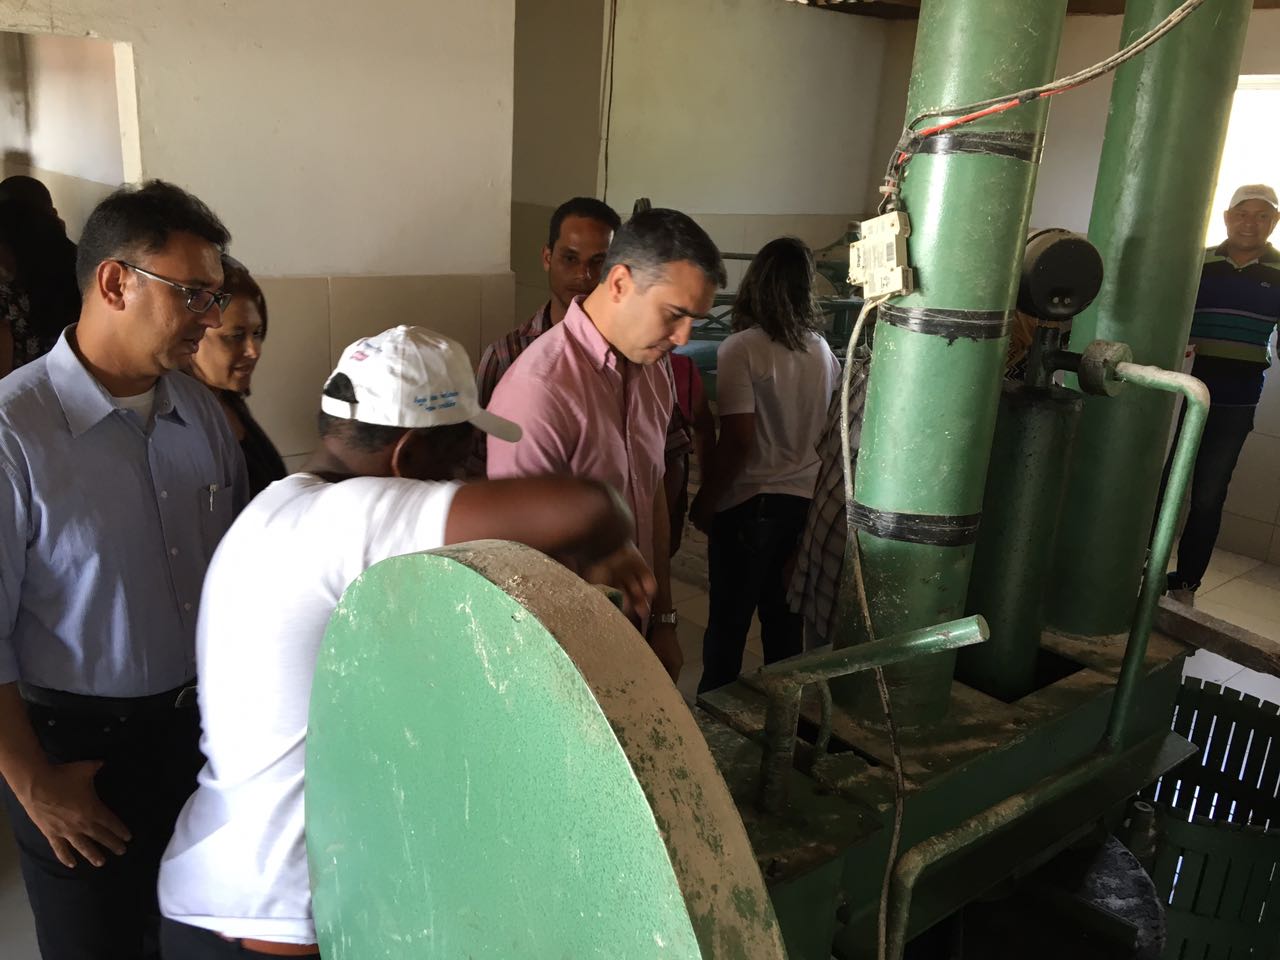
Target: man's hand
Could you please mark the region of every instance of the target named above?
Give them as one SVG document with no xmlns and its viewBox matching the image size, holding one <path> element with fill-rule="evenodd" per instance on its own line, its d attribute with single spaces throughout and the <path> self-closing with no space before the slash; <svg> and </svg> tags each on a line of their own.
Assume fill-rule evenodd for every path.
<svg viewBox="0 0 1280 960">
<path fill-rule="evenodd" d="M 676 627 L 671 624 L 653 623 L 649 629 L 649 644 L 669 674 L 673 683 L 677 683 L 683 663 L 683 653 L 679 643 Z"/>
<path fill-rule="evenodd" d="M 92 779 L 103 764 L 98 761 L 83 761 L 50 766 L 19 799 L 27 813 L 48 841 L 59 861 L 70 869 L 77 865 L 75 851 L 96 868 L 106 863 L 106 850 L 119 856 L 125 852 L 125 845 L 132 839 L 128 827 L 98 798 Z"/>
<path fill-rule="evenodd" d="M 715 515 L 714 505 L 709 497 L 704 496 L 704 487 L 694 498 L 689 511 L 689 518 L 694 527 L 704 534 L 710 535 L 712 522 Z"/>
<path fill-rule="evenodd" d="M 624 612 L 642 619 L 648 614 L 657 585 L 653 574 L 634 544 L 628 543 L 622 548 L 583 571 L 582 578 L 590 583 L 602 583 L 622 591 L 624 598 Z"/>
</svg>

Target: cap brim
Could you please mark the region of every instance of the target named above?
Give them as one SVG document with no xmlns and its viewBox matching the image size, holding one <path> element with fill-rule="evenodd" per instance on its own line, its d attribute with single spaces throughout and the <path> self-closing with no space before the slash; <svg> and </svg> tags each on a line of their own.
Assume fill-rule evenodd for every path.
<svg viewBox="0 0 1280 960">
<path fill-rule="evenodd" d="M 495 415 L 485 410 L 480 410 L 468 421 L 487 434 L 507 442 L 514 443 L 519 441 L 522 436 L 522 429 L 518 424 Z"/>
</svg>

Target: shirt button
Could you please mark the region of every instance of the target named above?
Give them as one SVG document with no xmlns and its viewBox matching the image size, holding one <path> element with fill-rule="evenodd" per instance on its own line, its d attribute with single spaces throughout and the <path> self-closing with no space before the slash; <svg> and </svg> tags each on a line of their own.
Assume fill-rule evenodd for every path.
<svg viewBox="0 0 1280 960">
<path fill-rule="evenodd" d="M 192 604 L 188 602 L 183 604 L 184 610 L 188 612 L 192 610 Z"/>
<path fill-rule="evenodd" d="M 167 491 L 162 490 L 159 495 L 161 499 L 167 499 L 168 495 Z"/>
<path fill-rule="evenodd" d="M 178 548 L 174 547 L 169 550 L 171 556 L 175 557 L 178 556 L 179 552 Z"/>
</svg>

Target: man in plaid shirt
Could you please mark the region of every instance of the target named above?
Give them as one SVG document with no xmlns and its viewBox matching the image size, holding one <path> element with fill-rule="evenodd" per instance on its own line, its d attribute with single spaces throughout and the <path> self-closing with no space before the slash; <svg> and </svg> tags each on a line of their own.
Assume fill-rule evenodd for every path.
<svg viewBox="0 0 1280 960">
<path fill-rule="evenodd" d="M 498 382 L 517 357 L 538 337 L 561 321 L 574 297 L 589 294 L 598 284 L 603 263 L 614 232 L 622 223 L 617 213 L 606 204 L 593 198 L 576 197 L 558 207 L 551 218 L 548 243 L 542 249 L 542 264 L 547 277 L 551 297 L 526 323 L 488 346 L 482 355 L 477 374 L 477 385 L 481 407 L 487 405 Z"/>
</svg>

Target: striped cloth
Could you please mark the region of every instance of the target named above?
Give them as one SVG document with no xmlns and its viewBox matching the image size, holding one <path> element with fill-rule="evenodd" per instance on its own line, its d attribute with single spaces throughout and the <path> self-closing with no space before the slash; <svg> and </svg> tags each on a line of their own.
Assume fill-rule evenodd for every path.
<svg viewBox="0 0 1280 960">
<path fill-rule="evenodd" d="M 841 466 L 842 454 L 840 434 L 840 392 L 837 388 L 828 408 L 827 424 L 817 443 L 821 464 L 787 596 L 791 611 L 801 613 L 805 623 L 806 647 L 811 648 L 831 641 L 847 538 L 844 510 L 844 476 Z M 868 363 L 864 360 L 855 360 L 850 391 L 850 422 L 851 470 L 856 469 L 866 396 Z"/>
<path fill-rule="evenodd" d="M 1268 244 L 1261 256 L 1245 265 L 1238 265 L 1229 256 L 1224 245 L 1206 251 L 1189 339 L 1196 352 L 1193 374 L 1207 384 L 1213 404 L 1222 405 L 1257 405 L 1263 388 L 1265 373 L 1270 363 L 1269 341 L 1280 319 L 1280 252 Z"/>
</svg>

